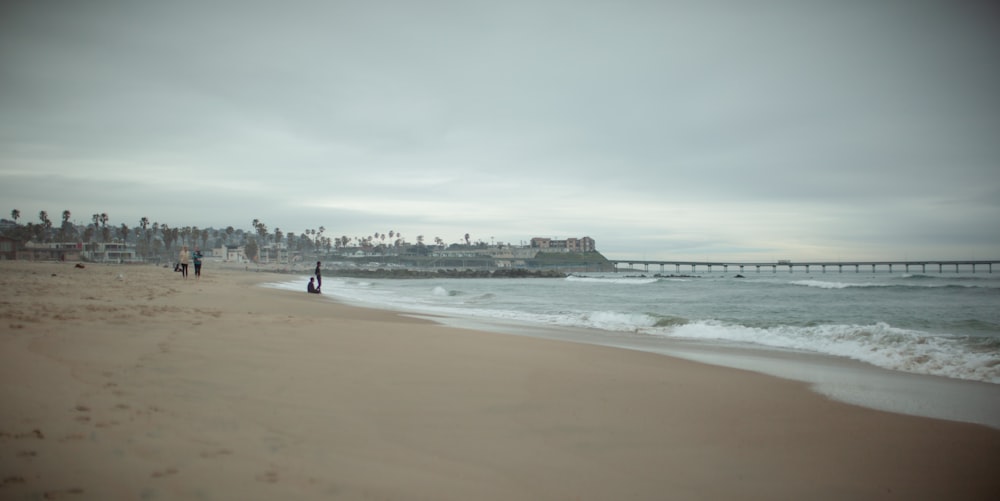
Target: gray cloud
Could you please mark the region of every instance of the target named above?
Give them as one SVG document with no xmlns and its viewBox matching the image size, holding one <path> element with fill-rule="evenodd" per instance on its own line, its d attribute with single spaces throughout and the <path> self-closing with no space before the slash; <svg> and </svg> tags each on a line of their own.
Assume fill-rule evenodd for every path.
<svg viewBox="0 0 1000 501">
<path fill-rule="evenodd" d="M 596 237 L 602 250 L 618 255 L 752 258 L 774 254 L 794 258 L 999 255 L 1000 118 L 997 7 L 939 1 L 859 3 L 774 1 L 762 2 L 296 2 L 8 2 L 0 9 L 0 199 L 28 215 L 39 211 L 106 212 L 131 224 L 143 216 L 184 225 L 246 225 L 256 217 L 288 232 L 325 225 L 330 233 L 353 235 L 393 229 L 411 237 L 473 234 L 512 242 L 538 235 Z"/>
</svg>

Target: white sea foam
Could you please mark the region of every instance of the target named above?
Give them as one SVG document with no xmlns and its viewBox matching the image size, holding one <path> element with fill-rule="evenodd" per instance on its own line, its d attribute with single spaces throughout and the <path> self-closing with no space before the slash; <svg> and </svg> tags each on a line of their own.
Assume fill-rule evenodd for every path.
<svg viewBox="0 0 1000 501">
<path fill-rule="evenodd" d="M 840 289 L 854 287 L 874 287 L 885 286 L 881 284 L 865 283 L 854 283 L 832 282 L 817 280 L 800 280 L 788 282 L 793 285 L 812 287 L 827 289 Z"/>
<path fill-rule="evenodd" d="M 896 328 L 884 323 L 861 325 L 778 326 L 766 328 L 751 327 L 712 320 L 667 322 L 665 328 L 658 317 L 649 314 L 612 311 L 570 311 L 545 313 L 424 303 L 417 301 L 400 301 L 399 297 L 388 296 L 381 299 L 369 294 L 366 301 L 376 301 L 384 305 L 446 315 L 468 316 L 533 324 L 594 329 L 615 332 L 639 333 L 667 337 L 740 343 L 826 354 L 854 359 L 887 369 L 996 383 L 1000 383 L 1000 351 L 991 350 L 971 354 L 960 339 L 929 335 L 923 332 Z M 435 296 L 449 296 L 448 291 L 440 292 L 435 288 Z"/>
<path fill-rule="evenodd" d="M 769 328 L 757 328 L 714 321 L 699 321 L 652 333 L 680 338 L 720 340 L 813 352 L 850 358 L 888 369 L 995 383 L 1000 383 L 1000 352 L 992 350 L 971 353 L 963 339 L 929 335 L 919 331 L 896 328 L 884 323 L 865 325 L 778 326 Z"/>
<path fill-rule="evenodd" d="M 595 283 L 606 284 L 631 285 L 642 285 L 655 283 L 660 279 L 656 278 L 636 277 L 608 278 L 602 277 L 588 277 L 572 275 L 565 278 L 566 281 L 575 282 Z"/>
<path fill-rule="evenodd" d="M 920 312 L 901 313 L 897 307 L 880 313 L 878 309 L 868 310 L 869 318 L 853 325 L 851 319 L 866 314 L 857 302 L 837 310 L 835 302 L 812 303 L 808 308 L 817 308 L 814 324 L 806 325 L 791 318 L 806 308 L 792 288 L 802 286 L 826 289 L 846 289 L 852 287 L 891 286 L 859 282 L 815 280 L 749 282 L 705 280 L 676 285 L 648 286 L 657 279 L 577 277 L 565 281 L 481 282 L 445 281 L 431 284 L 414 281 L 360 281 L 329 279 L 323 290 L 328 295 L 349 302 L 390 309 L 545 326 L 606 330 L 611 338 L 627 333 L 678 339 L 754 345 L 786 350 L 796 350 L 850 358 L 891 370 L 935 375 L 1000 384 L 1000 337 L 995 335 L 995 318 L 984 311 L 956 316 L 953 322 L 927 327 L 936 333 L 892 327 L 896 321 L 923 326 L 932 315 L 918 323 Z M 760 301 L 759 294 L 780 295 L 765 298 L 778 315 L 747 313 L 735 307 L 743 300 Z M 271 286 L 304 291 L 308 277 Z M 964 290 L 922 289 L 944 298 Z M 590 287 L 589 283 L 640 285 L 636 287 Z M 973 292 L 977 301 L 990 300 L 992 291 Z M 944 334 L 954 331 L 971 333 L 972 337 Z M 725 321 L 710 318 L 718 314 L 733 317 Z M 702 294 L 688 297 L 688 290 Z M 728 301 L 714 305 L 705 301 Z M 832 321 L 827 317 L 841 314 Z"/>
<path fill-rule="evenodd" d="M 628 313 L 609 311 L 597 311 L 578 316 L 579 322 L 582 326 L 607 330 L 618 331 L 635 331 L 642 328 L 654 327 L 656 319 L 649 315 L 638 313 Z"/>
<path fill-rule="evenodd" d="M 913 277 L 899 276 L 901 280 L 881 283 L 867 282 L 843 282 L 808 279 L 787 282 L 791 285 L 830 289 L 861 288 L 911 287 L 934 288 L 960 287 L 965 288 L 997 288 L 996 284 L 974 282 L 964 277 L 950 281 L 944 278 L 917 276 Z"/>
</svg>

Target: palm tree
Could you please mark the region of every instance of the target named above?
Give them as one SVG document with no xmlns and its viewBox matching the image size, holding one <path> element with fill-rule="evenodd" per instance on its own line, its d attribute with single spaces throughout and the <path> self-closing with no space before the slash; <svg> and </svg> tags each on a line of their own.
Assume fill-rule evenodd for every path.
<svg viewBox="0 0 1000 501">
<path fill-rule="evenodd" d="M 275 228 L 274 233 L 274 240 L 276 248 L 276 254 L 275 259 L 277 263 L 280 263 L 280 249 L 279 245 L 282 239 L 283 234 L 279 228 Z"/>
<path fill-rule="evenodd" d="M 162 237 L 166 251 L 170 251 L 171 246 L 174 239 L 174 235 L 172 229 L 165 223 L 160 226 Z"/>
<path fill-rule="evenodd" d="M 50 220 L 46 211 L 43 210 L 39 212 L 39 218 L 41 222 L 40 229 L 44 232 L 42 236 L 42 240 L 47 241 L 48 237 L 49 229 L 51 228 L 52 224 Z"/>
<path fill-rule="evenodd" d="M 110 238 L 110 230 L 107 226 L 107 222 L 109 221 L 109 216 L 106 212 L 102 213 L 98 216 L 98 220 L 101 224 L 101 234 L 103 242 L 107 242 Z"/>
<path fill-rule="evenodd" d="M 68 210 L 64 210 L 62 214 L 62 222 L 59 233 L 59 240 L 63 242 L 67 241 L 68 239 L 69 230 L 72 229 L 72 225 L 68 222 L 71 217 L 71 212 Z"/>
<path fill-rule="evenodd" d="M 266 243 L 268 233 L 266 225 L 258 219 L 254 219 L 255 227 L 260 238 L 260 241 L 258 247 L 263 249 Z"/>
<path fill-rule="evenodd" d="M 51 240 L 52 230 L 53 224 L 46 212 L 43 223 L 45 231 L 45 237 L 46 241 Z M 46 211 L 41 211 L 44 212 Z"/>
<path fill-rule="evenodd" d="M 11 216 L 15 223 L 15 225 L 17 224 L 17 220 L 19 219 L 21 215 L 20 210 L 14 208 L 11 212 Z"/>
<path fill-rule="evenodd" d="M 147 230 L 149 226 L 150 222 L 148 218 L 144 216 L 140 220 L 140 226 L 142 229 L 143 239 L 145 240 L 145 244 L 143 248 L 143 257 L 148 257 L 148 253 L 151 236 Z"/>
</svg>

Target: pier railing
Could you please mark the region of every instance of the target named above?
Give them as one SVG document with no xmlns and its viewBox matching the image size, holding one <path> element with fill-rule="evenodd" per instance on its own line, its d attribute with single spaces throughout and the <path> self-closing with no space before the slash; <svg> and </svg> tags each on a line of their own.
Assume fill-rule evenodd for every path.
<svg viewBox="0 0 1000 501">
<path fill-rule="evenodd" d="M 845 269 L 859 273 L 870 268 L 871 272 L 886 271 L 890 273 L 897 271 L 910 272 L 912 268 L 926 274 L 929 266 L 932 272 L 975 272 L 985 271 L 991 274 L 993 265 L 1000 265 L 1000 260 L 954 260 L 886 261 L 820 261 L 736 262 L 712 261 L 669 261 L 647 260 L 609 260 L 616 272 L 641 270 L 648 273 L 651 266 L 659 266 L 659 273 L 665 273 L 668 266 L 674 266 L 674 273 L 682 273 L 682 267 L 688 267 L 693 274 L 700 268 L 710 273 L 715 269 L 721 268 L 724 272 L 729 272 L 730 268 L 738 269 L 741 274 L 750 269 L 760 274 L 761 269 L 775 273 L 786 268 L 790 274 L 797 269 L 808 273 L 813 269 L 819 269 L 825 274 L 829 268 L 843 274 Z"/>
</svg>

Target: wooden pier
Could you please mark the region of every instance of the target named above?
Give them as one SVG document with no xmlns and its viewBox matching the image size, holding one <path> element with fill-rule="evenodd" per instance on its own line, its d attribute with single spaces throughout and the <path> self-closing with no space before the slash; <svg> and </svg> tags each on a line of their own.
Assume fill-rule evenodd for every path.
<svg viewBox="0 0 1000 501">
<path fill-rule="evenodd" d="M 760 273 L 762 268 L 773 273 L 786 269 L 790 273 L 798 269 L 807 273 L 814 269 L 819 269 L 825 274 L 829 268 L 843 274 L 845 269 L 859 273 L 870 268 L 871 272 L 886 271 L 890 273 L 897 271 L 910 272 L 911 268 L 922 273 L 927 273 L 928 269 L 939 273 L 964 271 L 973 273 L 984 271 L 992 273 L 992 265 L 1000 265 L 1000 260 L 933 260 L 911 261 L 857 261 L 847 262 L 813 261 L 809 262 L 781 261 L 772 262 L 676 261 L 641 260 L 609 260 L 616 272 L 637 270 L 637 265 L 644 272 L 648 273 L 651 266 L 659 268 L 659 273 L 667 272 L 666 267 L 674 266 L 674 273 L 681 273 L 683 267 L 689 267 L 691 274 L 701 268 L 710 273 L 721 268 L 723 272 L 729 272 L 730 268 L 738 269 L 740 274 L 750 269 Z"/>
</svg>

